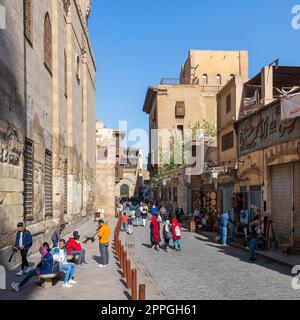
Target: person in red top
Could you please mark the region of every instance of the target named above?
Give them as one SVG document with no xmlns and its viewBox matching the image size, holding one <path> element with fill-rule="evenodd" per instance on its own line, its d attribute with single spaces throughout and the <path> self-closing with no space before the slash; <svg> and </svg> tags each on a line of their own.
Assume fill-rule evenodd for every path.
<svg viewBox="0 0 300 320">
<path fill-rule="evenodd" d="M 87 264 L 85 260 L 85 251 L 82 247 L 79 240 L 80 238 L 78 231 L 74 231 L 73 235 L 74 236 L 70 238 L 66 246 L 67 254 L 69 255 L 73 255 L 74 257 L 78 256 L 78 265 L 82 265 L 82 263 L 83 263 Z"/>
<path fill-rule="evenodd" d="M 161 240 L 160 235 L 160 226 L 158 221 L 156 217 L 153 214 L 152 219 L 152 221 L 150 225 L 150 236 L 152 248 L 153 246 L 156 251 L 159 251 L 159 244 Z"/>
<path fill-rule="evenodd" d="M 126 232 L 124 231 L 126 231 L 127 221 L 127 217 L 126 213 L 127 212 L 123 213 L 122 218 L 122 231 Z"/>
<path fill-rule="evenodd" d="M 181 251 L 181 237 L 182 239 L 181 231 L 181 227 L 176 218 L 173 218 L 172 221 L 172 230 L 173 248 L 177 251 Z"/>
</svg>

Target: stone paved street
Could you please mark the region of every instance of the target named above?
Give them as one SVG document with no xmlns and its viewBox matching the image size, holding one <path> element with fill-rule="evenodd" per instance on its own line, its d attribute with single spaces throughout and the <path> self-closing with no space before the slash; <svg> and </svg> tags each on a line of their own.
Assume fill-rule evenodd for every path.
<svg viewBox="0 0 300 320">
<path fill-rule="evenodd" d="M 89 242 L 83 245 L 87 253 L 86 259 L 89 264 L 80 269 L 76 269 L 75 276 L 78 283 L 69 289 L 62 289 L 63 280 L 61 280 L 53 287 L 49 289 L 44 289 L 38 285 L 31 281 L 20 291 L 17 293 L 10 288 L 10 282 L 21 280 L 15 274 L 16 270 L 12 270 L 8 272 L 7 284 L 8 284 L 7 290 L 0 291 L 0 300 L 8 299 L 35 300 L 114 300 L 127 300 L 126 289 L 122 283 L 120 274 L 112 253 L 112 248 L 110 245 L 110 266 L 104 269 L 98 267 L 99 256 L 98 239 L 96 236 L 96 241 L 92 244 Z M 91 221 L 78 229 L 84 241 L 84 235 L 96 233 L 97 223 Z M 29 256 L 29 262 L 39 263 L 39 255 Z M 113 232 L 116 221 L 114 218 L 109 221 L 113 238 Z M 68 237 L 63 238 L 68 239 Z"/>
<path fill-rule="evenodd" d="M 149 220 L 146 227 L 134 228 L 134 233 L 131 237 L 127 236 L 127 240 L 134 245 L 132 256 L 144 277 L 153 287 L 159 299 L 274 299 L 300 299 L 300 290 L 293 290 L 291 286 L 291 269 L 266 260 L 259 259 L 257 263 L 249 263 L 247 259 L 247 253 L 238 248 L 228 247 L 223 248 L 200 235 L 183 230 L 183 251 L 179 253 L 172 250 L 167 254 L 163 249 L 156 253 L 149 245 Z"/>
</svg>

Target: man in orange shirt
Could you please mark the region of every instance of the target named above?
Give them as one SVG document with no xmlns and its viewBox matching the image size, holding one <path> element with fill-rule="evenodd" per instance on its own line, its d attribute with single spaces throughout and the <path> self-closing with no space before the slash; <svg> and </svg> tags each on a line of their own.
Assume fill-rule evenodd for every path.
<svg viewBox="0 0 300 320">
<path fill-rule="evenodd" d="M 110 231 L 110 227 L 106 224 L 105 224 L 103 220 L 99 220 L 99 230 L 98 234 L 99 240 L 99 246 L 101 258 L 101 264 L 97 265 L 102 268 L 103 268 L 107 266 L 109 262 L 109 243 Z"/>
</svg>

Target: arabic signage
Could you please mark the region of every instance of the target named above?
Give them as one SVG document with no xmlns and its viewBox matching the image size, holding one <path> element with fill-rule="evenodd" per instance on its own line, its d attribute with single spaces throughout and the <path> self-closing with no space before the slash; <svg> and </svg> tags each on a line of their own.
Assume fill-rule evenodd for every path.
<svg viewBox="0 0 300 320">
<path fill-rule="evenodd" d="M 281 103 L 279 102 L 260 112 L 254 114 L 242 120 L 237 124 L 238 142 L 238 153 L 241 155 L 261 149 L 267 148 L 273 145 L 284 143 L 295 139 L 300 138 L 300 117 L 295 118 L 282 121 L 281 118 Z"/>
</svg>

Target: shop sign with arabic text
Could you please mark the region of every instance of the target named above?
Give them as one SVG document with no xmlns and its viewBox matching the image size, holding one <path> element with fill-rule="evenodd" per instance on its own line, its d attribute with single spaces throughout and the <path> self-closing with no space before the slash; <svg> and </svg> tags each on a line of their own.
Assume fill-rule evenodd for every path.
<svg viewBox="0 0 300 320">
<path fill-rule="evenodd" d="M 284 143 L 295 139 L 300 138 L 300 117 L 281 121 L 281 106 L 279 101 L 278 104 L 275 104 L 238 122 L 237 126 L 238 142 L 238 153 L 241 155 L 261 149 L 267 148 L 274 145 Z"/>
</svg>

